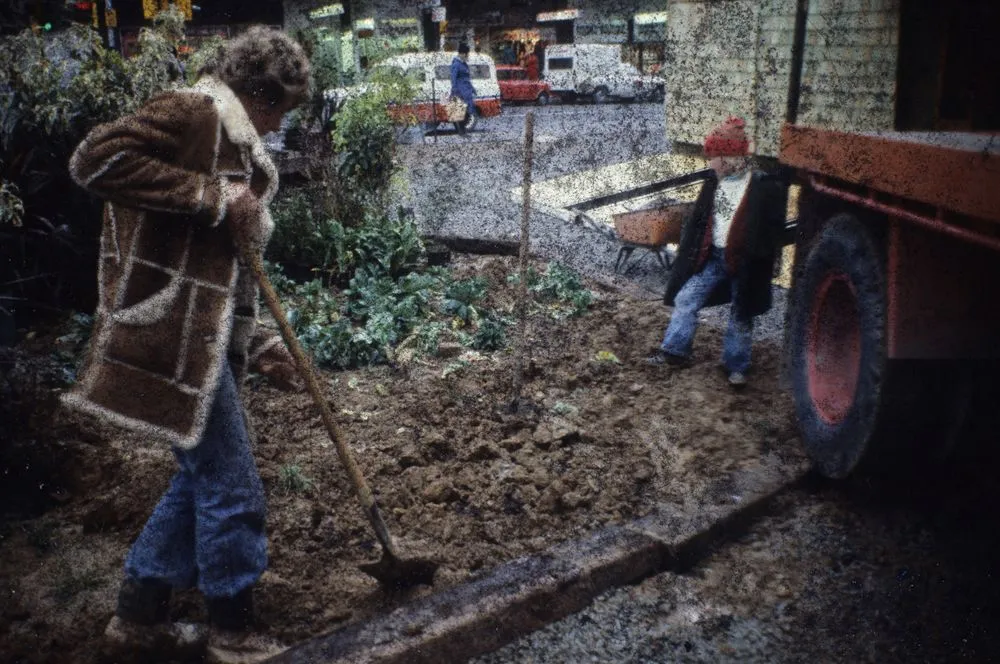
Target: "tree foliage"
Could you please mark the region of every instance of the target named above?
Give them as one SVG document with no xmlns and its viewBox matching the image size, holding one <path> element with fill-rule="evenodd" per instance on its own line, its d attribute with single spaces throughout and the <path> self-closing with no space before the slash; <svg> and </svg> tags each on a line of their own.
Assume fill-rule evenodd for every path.
<svg viewBox="0 0 1000 664">
<path fill-rule="evenodd" d="M 36 34 L 29 29 L 0 40 L 0 218 L 23 222 L 19 228 L 10 223 L 0 226 L 0 290 L 6 290 L 25 306 L 91 308 L 96 290 L 96 240 L 99 233 L 99 202 L 92 200 L 70 180 L 67 166 L 71 153 L 92 127 L 130 112 L 154 94 L 176 82 L 181 72 L 174 54 L 170 22 L 162 21 L 153 29 L 140 33 L 138 56 L 125 60 L 116 52 L 104 48 L 96 31 L 77 24 L 63 31 Z"/>
</svg>

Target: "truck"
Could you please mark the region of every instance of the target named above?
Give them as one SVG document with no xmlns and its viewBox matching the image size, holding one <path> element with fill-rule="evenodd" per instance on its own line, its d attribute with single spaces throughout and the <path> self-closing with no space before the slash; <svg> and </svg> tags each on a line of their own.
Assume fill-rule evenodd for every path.
<svg viewBox="0 0 1000 664">
<path fill-rule="evenodd" d="M 545 50 L 543 68 L 543 78 L 561 98 L 572 100 L 577 97 L 588 97 L 596 103 L 603 103 L 615 99 L 663 102 L 665 93 L 664 82 L 660 77 L 642 74 L 637 68 L 621 60 L 621 49 L 618 45 L 598 44 L 558 44 L 549 46 Z"/>
<path fill-rule="evenodd" d="M 803 444 L 815 466 L 825 477 L 842 478 L 861 468 L 919 467 L 949 451 L 973 414 L 977 390 L 990 389 L 1000 351 L 1000 222 L 1000 134 L 961 132 L 850 132 L 788 124 L 782 130 L 779 160 L 800 188 L 795 239 L 795 258 L 786 327 L 787 371 Z"/>
<path fill-rule="evenodd" d="M 1000 57 L 984 27 L 1000 21 L 1000 5 L 992 0 L 970 0 L 959 7 L 927 0 L 848 2 L 828 0 L 784 0 L 780 2 L 668 0 L 666 133 L 675 146 L 698 145 L 707 131 L 729 114 L 745 117 L 759 165 L 783 178 L 792 193 L 784 252 L 791 269 L 785 330 L 786 379 L 805 451 L 820 474 L 839 480 L 864 471 L 926 470 L 950 453 L 971 427 L 991 432 L 1000 366 L 1000 169 L 1000 96 L 994 83 Z"/>
</svg>

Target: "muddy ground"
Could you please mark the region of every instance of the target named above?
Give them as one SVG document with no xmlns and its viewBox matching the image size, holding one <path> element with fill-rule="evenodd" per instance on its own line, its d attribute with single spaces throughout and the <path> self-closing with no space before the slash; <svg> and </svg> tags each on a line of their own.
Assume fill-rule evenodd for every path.
<svg viewBox="0 0 1000 664">
<path fill-rule="evenodd" d="M 594 286 L 600 299 L 586 316 L 558 321 L 542 313 L 533 319 L 530 334 L 531 359 L 524 392 L 529 406 L 514 416 L 508 410 L 513 361 L 510 351 L 484 356 L 413 358 L 396 366 L 325 374 L 323 379 L 363 471 L 375 490 L 390 527 L 406 554 L 431 556 L 442 562 L 435 589 L 457 584 L 501 562 L 648 512 L 656 503 L 700 495 L 736 469 L 758 465 L 762 457 L 797 463 L 802 461 L 788 400 L 778 385 L 779 349 L 759 344 L 750 388 L 732 393 L 718 364 L 720 334 L 707 327 L 698 334 L 693 366 L 683 370 L 647 367 L 642 360 L 660 338 L 668 311 L 657 302 L 638 300 Z M 103 626 L 112 614 L 124 555 L 168 482 L 174 463 L 168 449 L 131 435 L 58 418 L 48 425 L 58 392 L 43 381 L 36 388 L 34 420 L 19 430 L 35 440 L 3 451 L 4 516 L 0 532 L 0 662 L 95 662 Z M 270 569 L 259 585 L 259 613 L 273 635 L 290 643 L 341 627 L 433 591 L 425 588 L 386 596 L 355 565 L 375 558 L 379 550 L 307 394 L 287 394 L 252 379 L 246 399 L 257 438 L 256 456 L 269 499 Z M 494 299 L 510 301 L 510 258 L 459 258 L 459 271 L 487 275 Z M 195 591 L 179 594 L 172 611 L 174 619 L 203 620 L 202 602 Z M 50 351 L 36 339 L 33 353 Z M 597 359 L 606 350 L 618 359 Z"/>
</svg>

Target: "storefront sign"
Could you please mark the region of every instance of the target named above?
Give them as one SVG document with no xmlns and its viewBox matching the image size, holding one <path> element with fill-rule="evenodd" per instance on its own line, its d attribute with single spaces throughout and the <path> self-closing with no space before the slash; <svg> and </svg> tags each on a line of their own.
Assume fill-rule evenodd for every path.
<svg viewBox="0 0 1000 664">
<path fill-rule="evenodd" d="M 354 29 L 356 33 L 364 33 L 373 34 L 375 29 L 375 23 L 374 18 L 362 18 L 364 19 L 359 19 L 354 22 Z"/>
<path fill-rule="evenodd" d="M 567 9 L 555 11 L 538 13 L 536 21 L 541 22 L 576 20 L 579 16 L 579 9 Z"/>
<path fill-rule="evenodd" d="M 610 43 L 622 43 L 628 40 L 628 23 L 620 19 L 611 19 L 598 23 L 576 24 L 576 37 L 588 40 Z"/>
<path fill-rule="evenodd" d="M 344 11 L 343 5 L 340 3 L 336 3 L 317 8 L 310 11 L 308 15 L 311 20 L 315 20 L 325 18 L 342 15 Z"/>
<path fill-rule="evenodd" d="M 648 12 L 646 13 L 637 13 L 634 17 L 634 21 L 635 25 L 665 24 L 667 22 L 668 12 Z"/>
<path fill-rule="evenodd" d="M 393 37 L 420 36 L 420 26 L 417 18 L 401 18 L 399 19 L 386 19 L 377 21 L 378 27 L 378 33 L 383 36 Z"/>
</svg>

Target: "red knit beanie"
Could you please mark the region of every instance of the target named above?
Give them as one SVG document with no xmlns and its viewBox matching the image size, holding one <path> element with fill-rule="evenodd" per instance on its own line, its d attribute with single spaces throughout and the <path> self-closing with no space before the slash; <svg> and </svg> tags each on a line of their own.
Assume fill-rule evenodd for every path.
<svg viewBox="0 0 1000 664">
<path fill-rule="evenodd" d="M 709 158 L 729 156 L 747 156 L 749 152 L 749 142 L 745 130 L 746 122 L 740 117 L 732 116 L 711 131 L 706 137 L 704 143 L 704 155 Z"/>
</svg>

